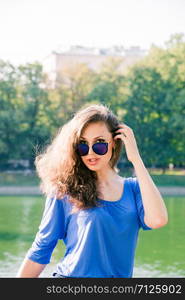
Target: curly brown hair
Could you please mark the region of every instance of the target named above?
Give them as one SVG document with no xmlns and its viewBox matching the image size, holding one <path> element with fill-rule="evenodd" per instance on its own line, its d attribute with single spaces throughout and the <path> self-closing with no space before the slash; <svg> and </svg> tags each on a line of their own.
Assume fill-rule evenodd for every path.
<svg viewBox="0 0 185 300">
<path fill-rule="evenodd" d="M 66 195 L 70 196 L 68 200 L 74 204 L 73 212 L 81 209 L 85 209 L 99 206 L 97 199 L 99 195 L 97 188 L 97 177 L 96 172 L 87 168 L 76 150 L 76 145 L 80 140 L 82 131 L 91 123 L 100 122 L 104 122 L 111 133 L 117 128 L 120 122 L 114 114 L 106 105 L 100 104 L 94 104 L 92 105 L 84 106 L 74 114 L 73 118 L 61 127 L 50 145 L 47 146 L 43 153 L 37 155 L 35 161 L 36 170 L 41 180 L 40 189 L 47 196 L 55 195 L 60 198 Z M 117 174 L 119 171 L 116 166 L 121 154 L 123 144 L 120 139 L 116 139 L 113 153 L 109 163 L 111 167 Z"/>
</svg>

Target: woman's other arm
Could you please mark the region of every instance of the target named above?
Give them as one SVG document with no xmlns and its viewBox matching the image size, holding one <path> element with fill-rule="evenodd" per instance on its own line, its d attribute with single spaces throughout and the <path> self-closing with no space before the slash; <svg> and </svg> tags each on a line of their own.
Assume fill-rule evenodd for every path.
<svg viewBox="0 0 185 300">
<path fill-rule="evenodd" d="M 16 277 L 21 278 L 35 278 L 39 277 L 39 276 L 44 269 L 46 265 L 47 264 L 40 264 L 31 260 L 27 258 L 26 257 L 23 261 L 17 274 Z"/>
<path fill-rule="evenodd" d="M 55 197 L 47 197 L 45 205 L 45 209 L 43 215 L 39 228 L 39 230 L 36 235 L 35 239 L 31 247 L 27 253 L 19 269 L 16 277 L 38 277 L 45 267 L 46 265 L 50 263 L 50 259 L 53 251 L 57 243 L 58 239 L 62 239 L 64 235 L 65 219 L 63 206 L 63 202 L 59 200 Z"/>
</svg>

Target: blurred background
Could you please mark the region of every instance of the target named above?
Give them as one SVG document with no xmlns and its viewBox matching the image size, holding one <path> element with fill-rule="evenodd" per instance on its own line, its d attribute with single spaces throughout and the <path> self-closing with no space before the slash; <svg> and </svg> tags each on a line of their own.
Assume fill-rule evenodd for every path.
<svg viewBox="0 0 185 300">
<path fill-rule="evenodd" d="M 165 227 L 147 232 L 141 230 L 136 253 L 134 277 L 185 277 L 185 194 L 185 17 L 185 0 L 95 0 L 91 1 L 81 0 L 0 0 L 0 169 L 0 277 L 15 277 L 19 267 L 37 232 L 44 206 L 45 200 L 39 189 L 39 180 L 35 171 L 34 162 L 36 154 L 49 144 L 59 128 L 68 121 L 79 108 L 88 103 L 102 103 L 108 105 L 121 121 L 125 123 L 133 129 L 143 161 L 164 199 L 169 213 L 169 222 Z M 61 240 L 54 251 L 51 262 L 39 277 L 50 277 L 58 261 L 63 257 L 65 246 Z M 134 176 L 134 171 L 123 150 L 117 166 L 121 176 Z"/>
</svg>

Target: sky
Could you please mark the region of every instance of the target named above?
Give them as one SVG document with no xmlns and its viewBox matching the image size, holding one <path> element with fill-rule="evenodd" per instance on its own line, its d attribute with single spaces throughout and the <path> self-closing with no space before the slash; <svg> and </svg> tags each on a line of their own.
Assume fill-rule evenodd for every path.
<svg viewBox="0 0 185 300">
<path fill-rule="evenodd" d="M 110 47 L 114 45 L 121 45 L 127 48 L 134 46 L 139 46 L 144 49 L 149 49 L 152 44 L 154 44 L 162 47 L 172 34 L 177 33 L 185 33 L 185 0 L 0 0 L 0 59 L 7 60 L 14 64 L 18 64 L 36 61 L 41 62 L 53 52 L 61 48 L 66 48 L 72 45 L 79 45 L 89 47 Z"/>
</svg>

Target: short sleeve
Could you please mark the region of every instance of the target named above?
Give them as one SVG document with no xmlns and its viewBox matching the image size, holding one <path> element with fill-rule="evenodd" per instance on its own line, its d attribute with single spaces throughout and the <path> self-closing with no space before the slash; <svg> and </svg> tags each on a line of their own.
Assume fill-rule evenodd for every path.
<svg viewBox="0 0 185 300">
<path fill-rule="evenodd" d="M 38 263 L 43 264 L 48 264 L 50 261 L 52 253 L 57 243 L 58 239 L 63 239 L 65 232 L 65 218 L 64 203 L 64 199 L 56 199 L 56 197 L 47 197 L 46 199 L 45 206 L 41 222 L 37 233 L 34 241 L 31 247 L 27 253 L 26 257 Z"/>
<path fill-rule="evenodd" d="M 144 209 L 142 199 L 141 193 L 138 180 L 135 176 L 133 179 L 134 191 L 134 196 L 136 201 L 136 205 L 138 213 L 139 220 L 140 226 L 144 230 L 151 230 L 152 228 L 146 225 L 144 221 Z"/>
</svg>

